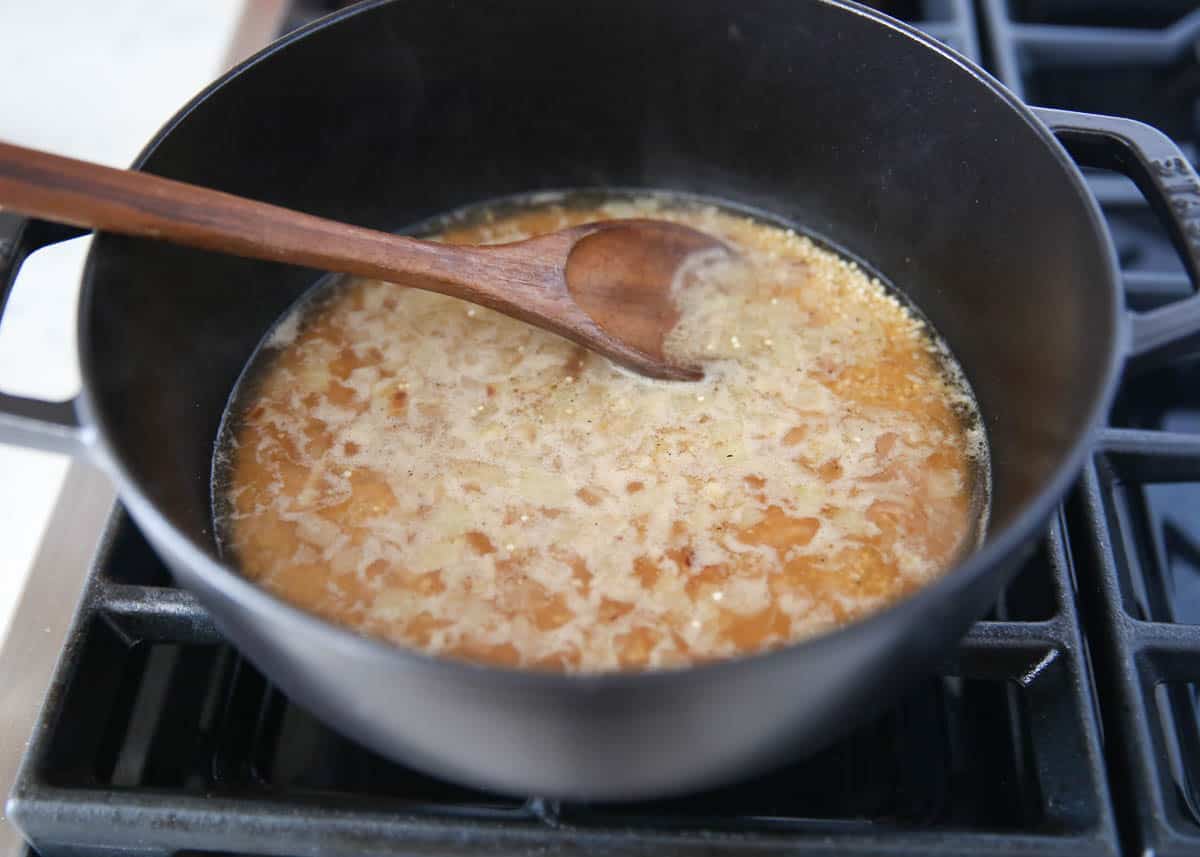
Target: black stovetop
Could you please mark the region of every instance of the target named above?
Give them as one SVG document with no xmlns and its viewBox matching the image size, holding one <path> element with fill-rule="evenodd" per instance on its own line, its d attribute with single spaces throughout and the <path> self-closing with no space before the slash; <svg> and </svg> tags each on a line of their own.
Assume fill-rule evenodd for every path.
<svg viewBox="0 0 1200 857">
<path fill-rule="evenodd" d="M 679 854 L 1200 854 L 1200 359 L 1151 368 L 1125 380 L 1109 424 L 1074 490 L 1055 516 L 1037 552 L 989 616 L 972 630 L 942 668 L 889 712 L 823 752 L 758 779 L 679 800 L 625 805 L 578 805 L 489 794 L 460 788 L 387 761 L 325 727 L 287 699 L 224 643 L 191 596 L 177 587 L 121 509 L 115 511 L 16 789 L 10 811 L 41 855 L 228 853 L 268 855 L 394 853 L 482 854 L 489 852 Z M 882 0 L 870 4 L 910 21 L 984 64 L 1032 104 L 1135 116 L 1158 125 L 1189 147 L 1200 138 L 1200 16 L 1195 2 L 1119 0 Z M 1195 292 L 1161 227 L 1127 179 L 1093 171 L 1088 176 L 1118 243 L 1130 310 L 1159 308 Z M 310 0 L 287 23 L 342 3 Z"/>
</svg>

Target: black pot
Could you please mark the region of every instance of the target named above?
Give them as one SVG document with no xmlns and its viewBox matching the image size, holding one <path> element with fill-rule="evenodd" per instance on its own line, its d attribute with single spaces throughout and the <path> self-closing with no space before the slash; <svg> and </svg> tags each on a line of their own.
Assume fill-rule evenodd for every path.
<svg viewBox="0 0 1200 857">
<path fill-rule="evenodd" d="M 536 674 L 443 661 L 353 634 L 285 604 L 220 563 L 211 534 L 208 472 L 217 425 L 233 383 L 265 330 L 319 275 L 310 271 L 109 235 L 97 237 L 86 268 L 79 325 L 84 392 L 71 404 L 1 398 L 3 438 L 62 448 L 82 445 L 109 469 L 131 514 L 181 582 L 194 591 L 222 631 L 285 692 L 358 741 L 398 759 L 480 787 L 558 797 L 626 799 L 688 790 L 742 775 L 824 744 L 928 671 L 996 598 L 1076 472 L 1107 405 L 1126 346 L 1148 351 L 1167 337 L 1156 316 L 1125 323 L 1113 247 L 1083 180 L 1047 125 L 1099 163 L 1124 164 L 1161 204 L 1173 178 L 1195 182 L 1191 169 L 1165 137 L 1134 122 L 1029 110 L 980 70 L 919 33 L 851 3 L 793 0 L 605 0 L 499 3 L 406 0 L 359 4 L 276 44 L 211 86 L 174 118 L 136 161 L 141 169 L 365 226 L 393 230 L 477 200 L 537 189 L 607 186 L 662 188 L 710 195 L 769 211 L 867 261 L 909 295 L 947 339 L 973 383 L 989 433 L 994 479 L 990 535 L 981 549 L 940 581 L 869 620 L 780 651 L 676 672 L 590 676 Z M 4 270 L 5 291 L 25 253 L 68 233 L 41 222 L 19 224 Z M 1193 243 L 1200 230 L 1194 222 L 1174 226 Z"/>
</svg>

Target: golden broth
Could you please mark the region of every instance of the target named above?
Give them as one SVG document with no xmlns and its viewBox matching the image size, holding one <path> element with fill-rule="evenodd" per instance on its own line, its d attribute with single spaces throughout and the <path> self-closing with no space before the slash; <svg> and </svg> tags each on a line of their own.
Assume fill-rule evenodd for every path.
<svg viewBox="0 0 1200 857">
<path fill-rule="evenodd" d="M 725 239 L 741 257 L 700 259 L 678 286 L 681 321 L 667 344 L 670 355 L 704 362 L 706 378 L 693 384 L 641 379 L 554 335 L 462 301 L 377 281 L 342 281 L 294 309 L 258 353 L 234 399 L 218 453 L 216 499 L 223 542 L 246 575 L 285 599 L 335 622 L 428 652 L 497 664 L 578 672 L 675 666 L 775 647 L 837 627 L 893 602 L 942 574 L 980 536 L 986 493 L 986 451 L 967 387 L 927 328 L 867 273 L 803 236 L 723 210 L 644 199 L 581 208 L 544 204 L 446 229 L 440 238 L 460 243 L 499 243 L 599 218 L 651 216 L 683 222 Z"/>
</svg>

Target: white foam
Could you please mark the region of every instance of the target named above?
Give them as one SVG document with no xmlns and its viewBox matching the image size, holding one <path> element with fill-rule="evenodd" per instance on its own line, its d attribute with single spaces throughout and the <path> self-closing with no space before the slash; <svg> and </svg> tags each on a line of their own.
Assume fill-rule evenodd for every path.
<svg viewBox="0 0 1200 857">
<path fill-rule="evenodd" d="M 283 349 L 293 344 L 299 334 L 304 313 L 300 311 L 293 311 L 282 319 L 277 324 L 266 341 L 265 346 L 272 349 Z"/>
</svg>

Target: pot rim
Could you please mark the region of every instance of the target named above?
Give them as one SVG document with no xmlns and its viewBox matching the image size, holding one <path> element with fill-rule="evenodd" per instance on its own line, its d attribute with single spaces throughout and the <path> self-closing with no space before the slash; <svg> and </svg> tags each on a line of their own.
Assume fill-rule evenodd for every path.
<svg viewBox="0 0 1200 857">
<path fill-rule="evenodd" d="M 96 420 L 88 346 L 90 312 L 100 241 L 93 242 L 83 271 L 77 328 L 83 386 L 76 405 L 83 425 L 92 427 L 93 455 L 100 460 L 117 485 L 121 500 L 155 543 L 164 545 L 183 564 L 183 575 L 254 612 L 274 612 L 293 625 L 310 645 L 320 645 L 349 658 L 399 662 L 409 667 L 515 689 L 591 692 L 645 686 L 650 682 L 699 680 L 753 663 L 778 665 L 799 650 L 814 652 L 853 636 L 869 633 L 892 621 L 910 627 L 909 618 L 930 610 L 993 569 L 1032 540 L 1082 468 L 1111 403 L 1127 349 L 1128 330 L 1123 313 L 1117 255 L 1099 207 L 1078 167 L 1050 130 L 1006 87 L 979 66 L 921 31 L 852 0 L 816 0 L 823 5 L 867 19 L 921 44 L 975 79 L 1021 118 L 1042 141 L 1065 172 L 1087 214 L 1105 258 L 1106 301 L 1114 333 L 1102 368 L 1101 387 L 1086 416 L 1083 429 L 1036 496 L 1004 528 L 935 581 L 876 612 L 834 630 L 769 650 L 681 667 L 649 670 L 567 673 L 498 666 L 440 656 L 359 633 L 288 603 L 208 554 L 162 515 L 115 453 L 104 426 Z M 131 164 L 134 169 L 142 168 L 162 143 L 199 105 L 247 71 L 307 36 L 398 0 L 367 0 L 303 26 L 227 71 L 193 98 L 164 124 Z"/>
</svg>

